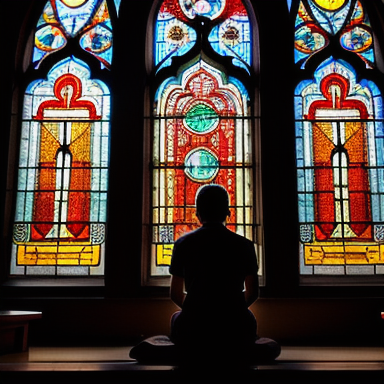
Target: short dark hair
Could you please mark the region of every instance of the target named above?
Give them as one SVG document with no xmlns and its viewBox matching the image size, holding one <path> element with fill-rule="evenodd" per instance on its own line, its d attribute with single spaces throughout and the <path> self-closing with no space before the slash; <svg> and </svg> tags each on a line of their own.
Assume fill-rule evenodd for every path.
<svg viewBox="0 0 384 384">
<path fill-rule="evenodd" d="M 226 190 L 223 186 L 215 184 L 209 184 L 205 185 L 198 190 L 196 197 L 196 211 L 200 218 L 200 220 L 207 221 L 224 221 L 229 214 L 229 198 L 228 194 Z"/>
</svg>

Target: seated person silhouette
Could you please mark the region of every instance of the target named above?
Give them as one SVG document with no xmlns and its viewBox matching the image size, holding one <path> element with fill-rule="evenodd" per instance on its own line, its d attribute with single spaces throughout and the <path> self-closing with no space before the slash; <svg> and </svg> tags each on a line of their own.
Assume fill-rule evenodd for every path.
<svg viewBox="0 0 384 384">
<path fill-rule="evenodd" d="M 254 244 L 249 240 L 229 230 L 226 226 L 226 221 L 230 214 L 228 193 L 222 186 L 211 184 L 200 187 L 196 199 L 196 214 L 202 226 L 187 234 L 177 240 L 174 245 L 170 271 L 172 276 L 170 293 L 172 301 L 182 309 L 171 317 L 171 340 L 178 348 L 181 358 L 185 362 L 198 358 L 210 362 L 230 360 L 231 362 L 246 363 L 250 352 L 254 346 L 257 338 L 257 322 L 249 307 L 258 297 L 258 267 Z"/>
<path fill-rule="evenodd" d="M 212 184 L 201 187 L 198 191 L 196 199 L 196 214 L 201 224 L 198 229 L 187 234 L 177 240 L 174 245 L 170 269 L 171 279 L 171 298 L 181 310 L 173 314 L 171 321 L 171 333 L 169 337 L 164 335 L 152 336 L 145 339 L 131 349 L 130 357 L 143 364 L 174 364 L 191 368 L 188 373 L 199 372 L 202 368 L 229 363 L 222 372 L 225 376 L 230 368 L 241 369 L 250 365 L 273 361 L 281 352 L 280 344 L 271 339 L 257 336 L 257 322 L 249 307 L 258 299 L 258 268 L 254 244 L 249 240 L 233 232 L 226 228 L 226 220 L 230 214 L 228 192 L 221 186 Z"/>
</svg>

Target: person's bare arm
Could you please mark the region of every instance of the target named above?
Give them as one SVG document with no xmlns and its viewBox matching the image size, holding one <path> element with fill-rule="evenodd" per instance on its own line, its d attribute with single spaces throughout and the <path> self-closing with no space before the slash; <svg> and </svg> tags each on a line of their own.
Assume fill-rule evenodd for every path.
<svg viewBox="0 0 384 384">
<path fill-rule="evenodd" d="M 245 291 L 244 293 L 247 306 L 248 307 L 252 305 L 258 298 L 259 294 L 259 290 L 258 277 L 253 275 L 249 275 L 245 277 Z"/>
<path fill-rule="evenodd" d="M 173 275 L 171 278 L 170 296 L 172 301 L 178 306 L 179 306 L 181 309 L 183 304 L 185 296 L 184 289 L 184 278 L 177 276 Z"/>
</svg>

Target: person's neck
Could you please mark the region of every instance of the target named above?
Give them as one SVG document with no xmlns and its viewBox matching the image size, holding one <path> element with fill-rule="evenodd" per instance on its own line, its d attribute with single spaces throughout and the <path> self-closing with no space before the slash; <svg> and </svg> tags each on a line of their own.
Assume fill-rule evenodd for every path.
<svg viewBox="0 0 384 384">
<path fill-rule="evenodd" d="M 226 226 L 226 221 L 223 222 L 219 221 L 203 221 L 202 224 L 204 226 Z"/>
</svg>

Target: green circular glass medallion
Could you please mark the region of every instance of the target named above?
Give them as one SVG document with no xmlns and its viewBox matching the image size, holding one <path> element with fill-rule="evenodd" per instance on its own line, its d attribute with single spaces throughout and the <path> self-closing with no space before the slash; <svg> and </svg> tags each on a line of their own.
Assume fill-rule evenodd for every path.
<svg viewBox="0 0 384 384">
<path fill-rule="evenodd" d="M 199 182 L 206 182 L 211 180 L 217 175 L 219 168 L 219 162 L 216 156 L 211 152 L 203 148 L 197 148 L 189 153 L 186 157 L 185 162 L 185 172 L 188 177 L 194 181 Z"/>
<path fill-rule="evenodd" d="M 186 126 L 191 130 L 196 133 L 207 133 L 211 131 L 216 128 L 219 123 L 219 117 L 217 113 L 210 107 L 204 104 L 198 104 L 191 108 L 187 113 L 185 119 Z"/>
</svg>

